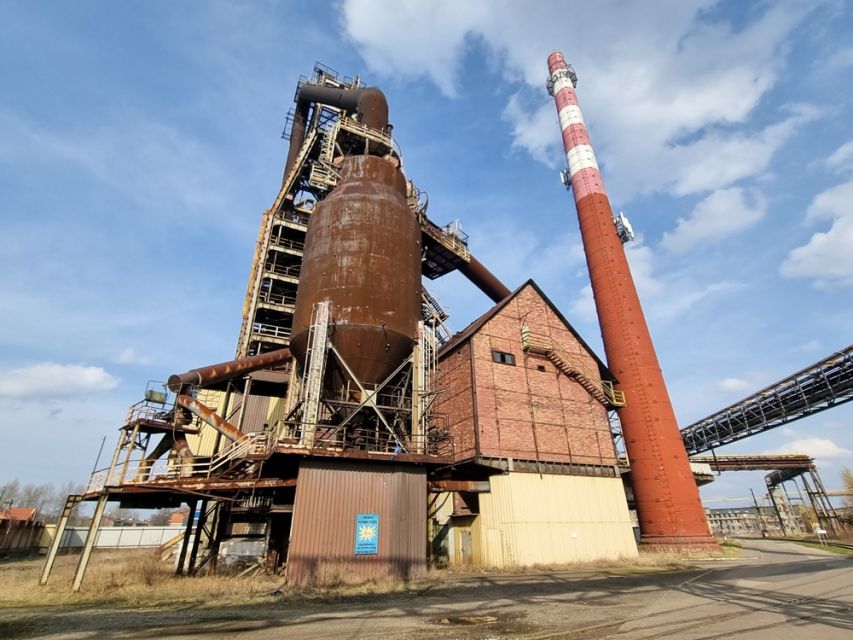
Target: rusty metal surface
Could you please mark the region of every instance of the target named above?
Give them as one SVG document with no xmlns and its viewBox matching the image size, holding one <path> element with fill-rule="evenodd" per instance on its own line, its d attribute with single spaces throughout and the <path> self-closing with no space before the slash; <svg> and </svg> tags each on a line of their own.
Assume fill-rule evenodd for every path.
<svg viewBox="0 0 853 640">
<path fill-rule="evenodd" d="M 346 89 L 306 84 L 300 88 L 296 98 L 296 106 L 291 131 L 291 137 L 282 182 L 284 184 L 293 167 L 300 150 L 305 140 L 310 105 L 318 103 L 340 108 L 348 112 L 354 113 L 360 123 L 372 129 L 385 133 L 388 129 L 388 102 L 379 88 L 371 87 L 360 89 Z"/>
<path fill-rule="evenodd" d="M 302 585 L 317 581 L 347 581 L 356 582 L 387 577 L 406 579 L 425 569 L 426 559 L 426 471 L 421 467 L 401 465 L 378 466 L 355 462 L 307 460 L 300 465 L 295 502 L 292 533 L 288 561 L 287 580 L 289 584 Z M 355 555 L 356 517 L 360 514 L 374 514 L 379 516 L 378 553 L 374 555 Z"/>
<path fill-rule="evenodd" d="M 296 478 L 254 478 L 243 480 L 193 479 L 176 479 L 129 485 L 111 486 L 103 490 L 87 492 L 82 496 L 83 500 L 92 500 L 105 493 L 112 495 L 166 494 L 171 493 L 180 494 L 189 492 L 208 493 L 221 493 L 226 496 L 236 491 L 290 487 L 296 486 L 297 482 Z"/>
<path fill-rule="evenodd" d="M 612 209 L 597 167 L 587 131 L 581 122 L 563 127 L 563 139 L 570 167 L 572 188 L 598 317 L 609 368 L 619 381 L 617 388 L 624 392 L 627 404 L 618 411 L 631 468 L 642 542 L 649 545 L 692 546 L 717 546 L 710 531 L 649 331 L 621 240 L 616 230 Z M 552 53 L 548 60 L 556 105 L 562 121 L 569 122 L 571 113 L 580 112 L 573 86 L 563 77 L 569 68 L 561 53 Z"/>
<path fill-rule="evenodd" d="M 411 352 L 421 311 L 421 233 L 419 223 L 407 205 L 405 178 L 396 166 L 383 158 L 371 156 L 352 156 L 345 159 L 341 169 L 342 178 L 335 190 L 319 204 L 309 223 L 301 277 L 293 323 L 292 350 L 303 365 L 313 306 L 326 298 L 331 301 L 334 326 L 332 340 L 361 382 L 371 384 L 379 383 Z"/>
<path fill-rule="evenodd" d="M 476 286 L 497 304 L 512 293 L 503 283 L 472 255 L 469 262 L 463 263 L 458 267 L 460 272 L 464 275 Z"/>
<path fill-rule="evenodd" d="M 814 467 L 814 459 L 804 454 L 772 454 L 768 455 L 722 455 L 690 456 L 690 462 L 708 464 L 714 471 L 761 470 L 798 469 L 807 470 Z"/>
<path fill-rule="evenodd" d="M 196 399 L 186 395 L 179 395 L 176 400 L 177 405 L 181 406 L 191 412 L 231 441 L 241 440 L 247 437 L 235 426 L 221 417 L 211 408 L 203 404 Z"/>
<path fill-rule="evenodd" d="M 413 463 L 423 465 L 445 465 L 454 462 L 453 449 L 449 447 L 443 451 L 437 454 L 395 453 L 391 454 L 357 449 L 348 449 L 344 451 L 340 449 L 317 447 L 307 450 L 303 447 L 278 443 L 274 449 L 275 454 L 304 456 L 309 451 L 312 457 L 357 459 L 385 463 Z"/>
<path fill-rule="evenodd" d="M 377 87 L 369 87 L 361 89 L 348 89 L 307 84 L 301 87 L 296 103 L 318 103 L 340 108 L 350 113 L 354 113 L 361 124 L 378 131 L 385 132 L 388 126 L 388 103 L 383 93 Z"/>
<path fill-rule="evenodd" d="M 491 484 L 489 480 L 433 480 L 428 482 L 428 488 L 430 492 L 443 492 L 448 491 L 482 493 L 489 492 Z"/>
<path fill-rule="evenodd" d="M 179 392 L 182 386 L 189 385 L 205 386 L 252 372 L 262 368 L 279 366 L 287 362 L 291 357 L 290 348 L 283 348 L 257 355 L 233 360 L 190 370 L 181 374 L 174 374 L 168 378 L 168 388 L 174 392 Z"/>
</svg>

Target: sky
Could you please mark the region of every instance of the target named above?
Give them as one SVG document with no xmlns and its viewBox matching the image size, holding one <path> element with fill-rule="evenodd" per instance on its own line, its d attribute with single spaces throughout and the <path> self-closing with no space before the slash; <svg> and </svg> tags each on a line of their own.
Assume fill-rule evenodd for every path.
<svg viewBox="0 0 853 640">
<path fill-rule="evenodd" d="M 0 481 L 45 482 L 85 481 L 105 435 L 110 452 L 127 407 L 141 398 L 149 380 L 233 357 L 260 214 L 275 198 L 287 147 L 280 135 L 299 75 L 310 75 L 316 60 L 385 91 L 407 175 L 429 194 L 429 217 L 441 224 L 461 219 L 473 253 L 512 289 L 533 277 L 595 350 L 603 354 L 572 198 L 559 181 L 565 163 L 554 103 L 545 90 L 547 54 L 560 49 L 577 70 L 579 98 L 614 209 L 626 212 L 638 236 L 627 252 L 679 422 L 687 425 L 850 344 L 853 304 L 853 9 L 843 0 L 758 2 L 695 0 L 639 2 L 345 0 L 328 3 L 301 1 L 0 2 L 0 274 Z M 852 402 L 718 450 L 722 453 L 805 453 L 815 457 L 826 486 L 838 487 L 842 467 L 853 467 Z M 458 331 L 490 306 L 490 301 L 457 273 L 426 284 L 451 312 L 451 327 Z M 724 474 L 701 492 L 709 506 L 734 506 L 728 499 L 764 492 L 763 472 Z"/>
</svg>

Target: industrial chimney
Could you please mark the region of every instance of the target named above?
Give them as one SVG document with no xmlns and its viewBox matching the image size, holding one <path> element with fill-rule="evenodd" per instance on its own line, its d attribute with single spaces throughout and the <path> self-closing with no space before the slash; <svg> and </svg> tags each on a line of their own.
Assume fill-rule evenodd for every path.
<svg viewBox="0 0 853 640">
<path fill-rule="evenodd" d="M 559 51 L 549 55 L 548 91 L 555 99 L 584 248 L 609 368 L 619 380 L 618 388 L 625 392 L 626 405 L 618 410 L 631 469 L 632 481 L 641 533 L 641 544 L 674 547 L 700 547 L 717 546 L 710 533 L 704 511 L 624 251 L 622 243 L 575 93 L 576 76 Z"/>
</svg>

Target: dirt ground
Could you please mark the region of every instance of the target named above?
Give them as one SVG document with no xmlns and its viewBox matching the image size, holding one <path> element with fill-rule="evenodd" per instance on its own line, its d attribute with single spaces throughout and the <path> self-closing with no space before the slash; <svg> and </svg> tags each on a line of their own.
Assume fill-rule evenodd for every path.
<svg viewBox="0 0 853 640">
<path fill-rule="evenodd" d="M 779 607 L 772 589 L 758 590 L 755 586 L 781 580 L 791 572 L 791 582 L 778 582 L 779 588 L 801 589 L 800 584 L 849 586 L 851 560 L 786 543 L 785 554 L 773 550 L 772 543 L 757 542 L 746 546 L 741 558 L 719 557 L 711 561 L 671 556 L 646 556 L 634 562 L 608 566 L 547 568 L 515 573 L 465 573 L 435 572 L 416 582 L 405 584 L 372 584 L 359 587 L 332 586 L 313 590 L 281 590 L 279 578 L 264 576 L 252 578 L 176 578 L 148 554 L 107 553 L 95 555 L 81 593 L 72 595 L 69 588 L 75 557 L 61 557 L 47 587 L 37 586 L 41 560 L 0 564 L 0 638 L 42 638 L 70 640 L 96 638 L 241 638 L 247 640 L 282 638 L 305 640 L 337 638 L 464 639 L 522 638 L 532 640 L 551 638 L 678 638 L 687 636 L 670 633 L 695 611 L 702 625 L 751 613 L 744 603 L 761 602 L 760 610 L 770 616 Z M 847 603 L 819 598 L 821 616 L 834 615 L 827 639 L 837 630 L 853 631 Z M 650 615 L 658 622 L 653 633 L 644 632 Z M 787 606 L 795 600 L 785 592 L 777 600 Z M 641 626 L 640 635 L 632 634 L 632 624 Z M 788 637 L 776 630 L 773 639 Z M 813 594 L 799 602 L 817 600 Z"/>
<path fill-rule="evenodd" d="M 80 593 L 69 590 L 77 555 L 59 556 L 47 586 L 37 584 L 43 561 L 42 557 L 0 564 L 0 638 L 60 637 L 65 638 L 117 637 L 128 638 L 163 637 L 164 627 L 176 638 L 205 629 L 204 637 L 232 637 L 246 631 L 277 628 L 308 620 L 340 621 L 346 628 L 346 637 L 369 637 L 360 634 L 377 632 L 379 637 L 392 637 L 400 625 L 393 620 L 406 617 L 428 600 L 439 605 L 465 601 L 472 592 L 482 595 L 491 605 L 458 606 L 438 607 L 430 620 L 427 637 L 480 637 L 479 630 L 528 630 L 537 625 L 525 614 L 501 611 L 501 600 L 518 598 L 518 590 L 531 589 L 530 599 L 564 590 L 574 580 L 618 581 L 620 576 L 639 576 L 689 568 L 689 561 L 679 556 L 649 555 L 636 560 L 566 568 L 544 567 L 523 573 L 433 571 L 411 583 L 372 583 L 358 586 L 334 585 L 296 590 L 283 587 L 281 577 L 261 575 L 248 578 L 215 576 L 175 578 L 172 567 L 148 551 L 111 551 L 94 553 Z M 377 613 L 385 622 L 376 627 Z"/>
</svg>

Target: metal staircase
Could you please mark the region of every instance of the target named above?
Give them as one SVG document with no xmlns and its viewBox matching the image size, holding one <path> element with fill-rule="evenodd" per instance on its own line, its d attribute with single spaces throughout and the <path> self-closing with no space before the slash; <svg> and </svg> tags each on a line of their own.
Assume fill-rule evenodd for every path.
<svg viewBox="0 0 853 640">
<path fill-rule="evenodd" d="M 303 418 L 303 424 L 307 427 L 302 434 L 302 445 L 309 448 L 314 446 L 315 429 L 319 419 L 323 377 L 325 369 L 330 318 L 330 304 L 328 300 L 324 300 L 315 305 L 312 321 L 308 334 L 305 361 L 305 381 L 302 388 Z"/>
<path fill-rule="evenodd" d="M 521 333 L 522 337 L 522 347 L 524 351 L 544 355 L 563 373 L 580 384 L 590 395 L 607 408 L 616 408 L 626 406 L 624 392 L 614 388 L 611 382 L 602 380 L 585 366 L 580 359 L 566 352 L 549 339 L 533 335 L 527 326 L 523 324 Z"/>
<path fill-rule="evenodd" d="M 445 311 L 441 303 L 423 286 L 422 293 L 422 318 L 424 323 L 432 329 L 440 346 L 450 340 L 452 334 L 444 322 L 449 318 L 449 314 Z"/>
</svg>

